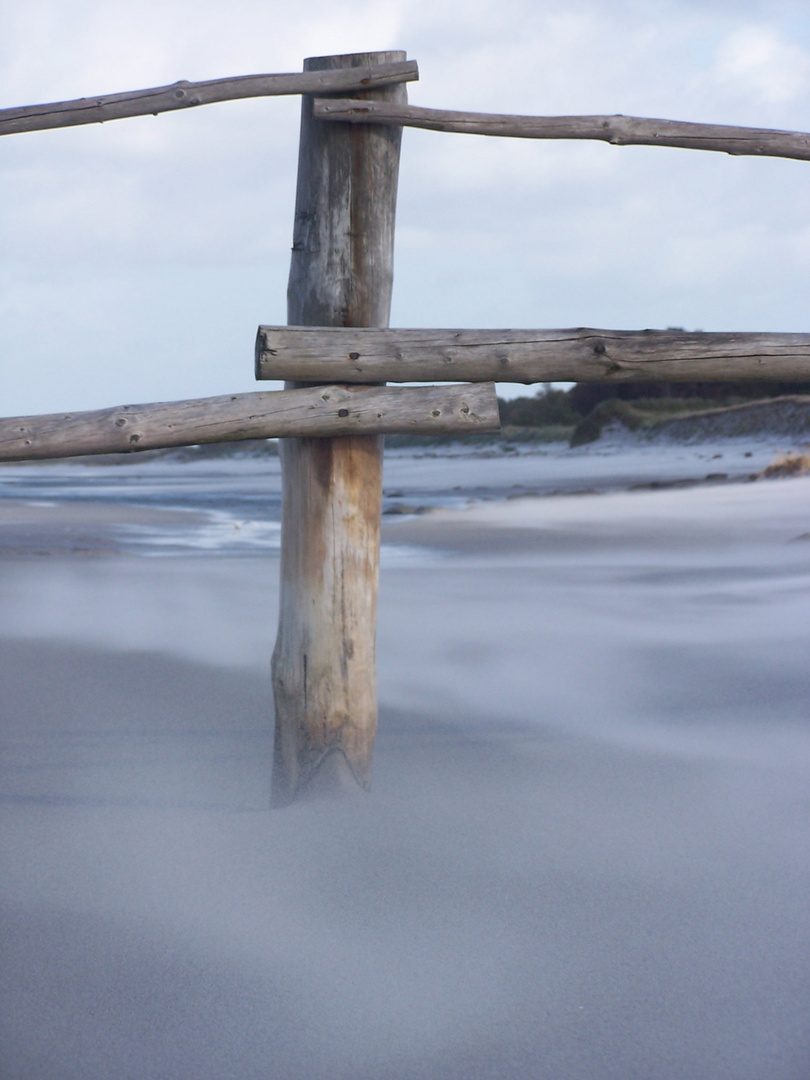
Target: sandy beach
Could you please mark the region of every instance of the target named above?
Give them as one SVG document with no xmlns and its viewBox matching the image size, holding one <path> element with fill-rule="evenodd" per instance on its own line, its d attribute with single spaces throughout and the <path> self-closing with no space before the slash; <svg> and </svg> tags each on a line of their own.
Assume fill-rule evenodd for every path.
<svg viewBox="0 0 810 1080">
<path fill-rule="evenodd" d="M 779 447 L 728 443 L 723 446 L 484 456 L 392 454 L 387 461 L 378 641 L 380 723 L 371 795 L 268 809 L 272 715 L 269 670 L 277 608 L 278 478 L 276 461 L 188 469 L 48 467 L 5 471 L 0 477 L 0 652 L 3 748 L 0 781 L 0 1076 L 5 1080 L 344 1080 L 804 1080 L 810 1073 L 810 805 L 810 674 L 810 478 L 749 482 Z"/>
</svg>

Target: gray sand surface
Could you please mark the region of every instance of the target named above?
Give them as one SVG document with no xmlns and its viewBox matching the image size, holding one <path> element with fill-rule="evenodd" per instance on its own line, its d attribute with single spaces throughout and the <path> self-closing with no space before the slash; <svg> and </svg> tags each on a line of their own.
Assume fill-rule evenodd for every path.
<svg viewBox="0 0 810 1080">
<path fill-rule="evenodd" d="M 277 601 L 275 556 L 145 558 L 113 552 L 0 559 L 0 674 L 3 748 L 0 781 L 0 1065 L 1 1080 L 463 1080 L 805 1080 L 810 1074 L 810 728 L 808 724 L 810 555 L 810 479 L 759 484 L 509 502 L 386 521 L 385 539 L 394 554 L 381 575 L 379 642 L 381 718 L 372 795 L 268 811 L 271 714 L 268 665 Z M 102 544 L 106 528 L 100 520 L 88 531 Z"/>
</svg>

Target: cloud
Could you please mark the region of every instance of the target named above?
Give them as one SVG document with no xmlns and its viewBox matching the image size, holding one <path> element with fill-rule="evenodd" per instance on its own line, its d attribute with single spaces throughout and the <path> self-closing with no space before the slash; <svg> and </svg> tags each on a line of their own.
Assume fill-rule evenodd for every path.
<svg viewBox="0 0 810 1080">
<path fill-rule="evenodd" d="M 250 346 L 257 322 L 282 321 L 294 201 L 300 102 L 293 98 L 226 103 L 182 113 L 0 139 L 0 369 L 6 413 L 85 407 L 115 402 L 224 393 L 251 388 Z M 307 55 L 402 47 L 420 62 L 421 81 L 408 87 L 412 102 L 435 107 L 545 114 L 614 112 L 800 129 L 810 107 L 810 26 L 790 4 L 633 0 L 311 0 L 305 5 L 287 0 L 31 0 L 9 12 L 0 41 L 0 105 L 25 104 L 233 74 L 299 69 Z M 679 325 L 724 328 L 806 329 L 807 234 L 806 163 L 740 160 L 686 151 L 611 147 L 598 143 L 509 141 L 408 130 L 403 140 L 394 316 L 399 325 Z M 39 329 L 44 318 L 59 324 L 60 365 Z"/>
<path fill-rule="evenodd" d="M 726 92 L 745 98 L 757 99 L 769 104 L 792 103 L 809 89 L 810 78 L 810 52 L 796 44 L 785 40 L 775 28 L 761 25 L 744 25 L 729 33 L 719 44 L 710 77 Z"/>
</svg>

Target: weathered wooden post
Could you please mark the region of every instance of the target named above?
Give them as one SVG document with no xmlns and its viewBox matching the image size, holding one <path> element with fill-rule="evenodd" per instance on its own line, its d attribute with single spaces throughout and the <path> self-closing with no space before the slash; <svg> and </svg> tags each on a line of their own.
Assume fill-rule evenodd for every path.
<svg viewBox="0 0 810 1080">
<path fill-rule="evenodd" d="M 296 438 L 281 441 L 283 487 L 280 620 L 272 667 L 276 717 L 272 798 L 276 806 L 286 804 L 318 777 L 318 785 L 368 789 L 377 713 L 375 645 L 383 452 L 383 438 L 378 436 L 349 436 L 337 438 Z M 393 274 L 394 227 L 401 135 L 401 127 L 334 124 L 312 118 L 312 97 L 303 96 L 293 248 L 288 293 L 289 325 L 388 327 Z M 304 71 L 341 69 L 405 60 L 405 52 L 393 51 L 306 59 Z M 404 83 L 366 92 L 373 99 L 404 103 L 407 95 Z"/>
</svg>

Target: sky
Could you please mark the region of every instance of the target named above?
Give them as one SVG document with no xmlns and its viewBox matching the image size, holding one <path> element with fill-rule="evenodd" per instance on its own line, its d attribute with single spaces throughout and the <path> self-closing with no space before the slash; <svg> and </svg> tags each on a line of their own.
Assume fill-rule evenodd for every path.
<svg viewBox="0 0 810 1080">
<path fill-rule="evenodd" d="M 300 104 L 294 97 L 223 103 L 188 111 L 0 138 L 0 414 L 13 416 L 268 389 L 253 380 L 253 344 L 258 323 L 285 323 Z M 810 3 L 698 0 L 310 0 L 306 5 L 279 0 L 30 0 L 24 6 L 0 0 L 0 108 L 143 88 L 177 81 L 300 70 L 305 56 L 400 47 L 420 63 L 420 81 L 408 87 L 410 102 L 422 106 L 545 115 L 611 113 L 810 131 Z M 406 130 L 403 137 L 392 326 L 547 328 L 581 326 L 621 329 L 674 326 L 707 330 L 807 331 L 810 275 L 810 163 L 585 142 L 539 142 Z"/>
</svg>

